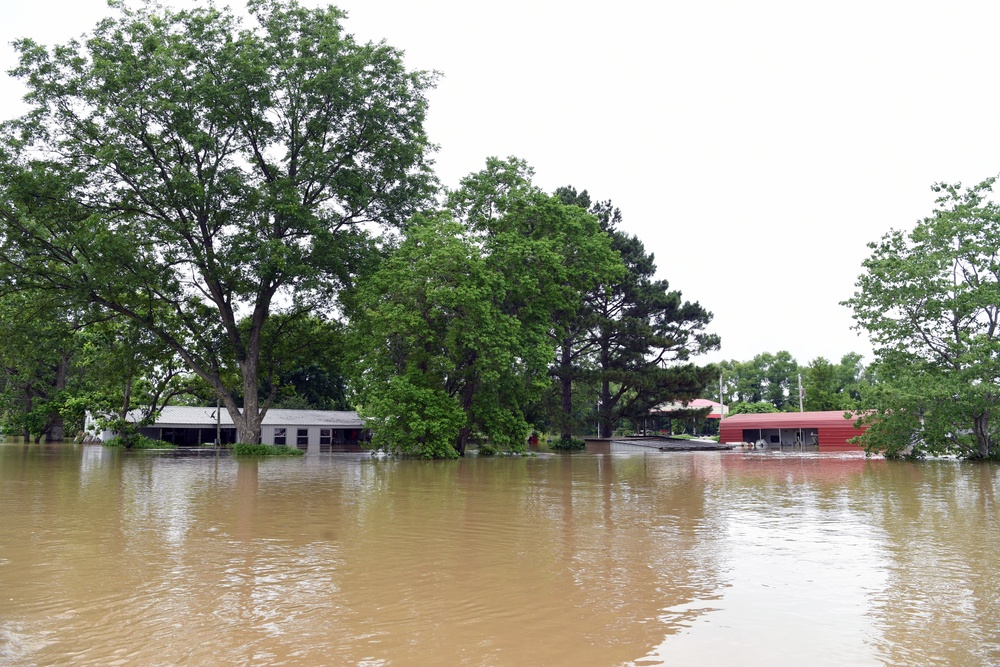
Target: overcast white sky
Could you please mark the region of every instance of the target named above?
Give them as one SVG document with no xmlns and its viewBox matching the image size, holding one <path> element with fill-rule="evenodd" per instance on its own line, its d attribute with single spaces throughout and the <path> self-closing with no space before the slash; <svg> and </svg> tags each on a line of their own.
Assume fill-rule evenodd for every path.
<svg viewBox="0 0 1000 667">
<path fill-rule="evenodd" d="M 444 75 L 432 96 L 428 130 L 439 147 L 436 170 L 446 186 L 481 167 L 488 155 L 524 157 L 536 170 L 536 183 L 548 191 L 568 183 L 622 208 L 625 230 L 639 236 L 656 257 L 660 276 L 715 314 L 712 330 L 722 335 L 722 351 L 704 359 L 747 359 L 761 352 L 789 351 L 803 365 L 820 355 L 834 361 L 852 350 L 871 358 L 868 340 L 851 330 L 850 312 L 837 304 L 851 295 L 869 243 L 893 228 L 906 228 L 932 211 L 934 181 L 973 183 L 1000 172 L 999 3 L 983 1 L 924 2 L 740 0 L 578 2 L 511 0 L 489 3 L 436 0 L 344 0 L 335 4 L 348 11 L 347 29 L 363 40 L 383 40 L 405 51 L 409 67 L 440 70 Z M 79 35 L 110 11 L 103 0 L 37 0 L 0 3 L 0 70 L 16 62 L 9 41 L 23 35 L 51 45 Z M 19 114 L 20 84 L 5 77 L 0 83 L 0 119 Z M 178 0 L 173 6 L 190 6 L 195 0 Z"/>
</svg>

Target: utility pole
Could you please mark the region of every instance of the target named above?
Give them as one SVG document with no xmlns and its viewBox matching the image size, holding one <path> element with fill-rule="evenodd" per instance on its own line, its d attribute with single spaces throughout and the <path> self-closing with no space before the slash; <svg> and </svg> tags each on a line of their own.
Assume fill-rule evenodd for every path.
<svg viewBox="0 0 1000 667">
<path fill-rule="evenodd" d="M 800 413 L 803 412 L 803 403 L 804 391 L 802 386 L 802 382 L 801 373 L 799 373 L 798 376 L 799 401 L 800 407 Z"/>
<path fill-rule="evenodd" d="M 723 375 L 724 374 L 720 373 L 719 386 L 720 408 L 720 425 L 725 413 L 725 407 L 723 389 Z"/>
</svg>

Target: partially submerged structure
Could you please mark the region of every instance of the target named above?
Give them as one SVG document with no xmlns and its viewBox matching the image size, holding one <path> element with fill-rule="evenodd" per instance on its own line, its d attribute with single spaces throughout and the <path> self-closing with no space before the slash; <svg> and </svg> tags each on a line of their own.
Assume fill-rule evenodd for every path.
<svg viewBox="0 0 1000 667">
<path fill-rule="evenodd" d="M 845 410 L 833 411 L 799 412 L 752 414 L 740 414 L 726 417 L 720 424 L 720 443 L 749 444 L 762 448 L 792 448 L 817 449 L 821 451 L 856 450 L 860 447 L 847 441 L 859 435 L 864 431 L 855 426 L 856 416 L 845 416 Z"/>
<path fill-rule="evenodd" d="M 660 432 L 666 435 L 671 434 L 670 419 L 679 419 L 698 429 L 702 429 L 702 424 L 708 421 L 718 421 L 728 414 L 728 406 L 706 399 L 697 398 L 689 401 L 679 401 L 662 403 L 653 408 L 649 414 L 649 420 L 644 419 L 642 425 L 644 431 Z M 713 426 L 708 432 L 716 433 L 717 429 Z"/>
<path fill-rule="evenodd" d="M 294 409 L 270 409 L 264 416 L 261 426 L 261 442 L 265 444 L 294 446 L 309 452 L 358 451 L 365 434 L 364 424 L 355 411 L 298 410 Z M 226 408 L 179 406 L 166 406 L 153 424 L 140 430 L 144 436 L 182 446 L 194 446 L 215 443 L 218 438 L 220 444 L 230 444 L 236 442 L 236 430 Z M 107 431 L 99 434 L 104 441 L 114 436 L 113 432 Z"/>
<path fill-rule="evenodd" d="M 698 398 L 685 402 L 675 402 L 663 403 L 655 407 L 651 412 L 652 415 L 691 412 L 703 412 L 707 410 L 705 417 L 707 419 L 720 419 L 729 413 L 729 408 L 717 402 L 706 399 Z"/>
</svg>

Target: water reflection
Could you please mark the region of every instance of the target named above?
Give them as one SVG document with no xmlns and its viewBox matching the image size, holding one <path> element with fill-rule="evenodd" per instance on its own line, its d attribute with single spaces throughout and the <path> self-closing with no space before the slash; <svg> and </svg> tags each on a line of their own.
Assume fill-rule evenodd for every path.
<svg viewBox="0 0 1000 667">
<path fill-rule="evenodd" d="M 1000 570 L 1000 519 L 996 506 L 997 467 L 948 461 L 914 465 L 891 464 L 871 484 L 875 517 L 885 534 L 888 586 L 877 597 L 873 620 L 883 632 L 876 646 L 882 659 L 892 664 L 962 665 L 1000 664 L 1000 637 L 995 620 L 1000 606 L 1000 585 L 995 574 Z"/>
<path fill-rule="evenodd" d="M 724 537 L 717 542 L 720 571 L 725 573 L 726 585 L 722 596 L 667 610 L 675 615 L 700 609 L 705 615 L 695 623 L 679 622 L 685 629 L 668 638 L 648 657 L 656 664 L 717 664 L 768 665 L 779 664 L 844 665 L 876 664 L 868 646 L 871 623 L 865 619 L 871 606 L 869 596 L 885 582 L 879 564 L 882 558 L 879 533 L 870 526 L 855 491 L 872 466 L 882 464 L 858 458 L 792 455 L 732 455 L 719 457 L 720 465 L 703 476 L 707 491 L 707 515 L 716 517 Z"/>
<path fill-rule="evenodd" d="M 682 664 L 984 664 L 1000 662 L 994 618 L 999 610 L 996 468 L 948 462 L 912 464 L 818 455 L 697 454 L 572 456 L 444 462 L 378 461 L 351 455 L 318 455 L 295 460 L 238 460 L 226 457 L 172 458 L 86 447 L 0 446 L 0 665 L 65 664 L 624 665 Z"/>
</svg>

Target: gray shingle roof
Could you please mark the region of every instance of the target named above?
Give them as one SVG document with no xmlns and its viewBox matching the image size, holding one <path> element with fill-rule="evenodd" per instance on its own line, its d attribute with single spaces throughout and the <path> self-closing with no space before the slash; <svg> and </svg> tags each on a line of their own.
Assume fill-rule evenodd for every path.
<svg viewBox="0 0 1000 667">
<path fill-rule="evenodd" d="M 339 428 L 362 428 L 364 424 L 355 411 L 298 410 L 294 409 L 270 409 L 264 416 L 262 424 L 272 426 L 319 426 Z M 216 408 L 212 407 L 166 406 L 153 426 L 160 427 L 214 427 L 216 423 Z M 219 420 L 222 426 L 232 427 L 233 423 L 227 411 L 223 406 Z"/>
</svg>

